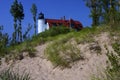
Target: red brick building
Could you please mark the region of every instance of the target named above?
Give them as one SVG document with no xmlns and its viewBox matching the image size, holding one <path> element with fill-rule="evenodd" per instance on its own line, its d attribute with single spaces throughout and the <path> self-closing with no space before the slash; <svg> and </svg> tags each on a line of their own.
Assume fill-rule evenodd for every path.
<svg viewBox="0 0 120 80">
<path fill-rule="evenodd" d="M 81 30 L 83 28 L 82 24 L 78 21 L 72 19 L 68 20 L 65 19 L 65 17 L 62 19 L 46 19 L 44 18 L 44 14 L 42 13 L 40 13 L 38 19 L 38 33 L 40 33 L 46 30 L 47 28 L 47 30 L 51 28 L 52 27 L 64 26 L 67 27 L 72 28 L 77 30 Z"/>
<path fill-rule="evenodd" d="M 48 23 L 50 28 L 54 26 L 62 26 L 69 27 L 75 29 L 80 30 L 84 27 L 82 25 L 79 21 L 75 21 L 72 19 L 68 20 L 62 19 L 46 19 L 47 24 Z"/>
</svg>

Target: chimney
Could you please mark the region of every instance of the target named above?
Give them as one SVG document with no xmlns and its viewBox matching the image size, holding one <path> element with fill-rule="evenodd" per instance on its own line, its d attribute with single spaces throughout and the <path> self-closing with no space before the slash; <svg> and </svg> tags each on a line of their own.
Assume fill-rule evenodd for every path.
<svg viewBox="0 0 120 80">
<path fill-rule="evenodd" d="M 63 16 L 63 20 L 65 20 L 65 16 Z"/>
<path fill-rule="evenodd" d="M 65 20 L 65 16 L 64 16 L 60 18 L 62 19 L 60 20 Z"/>
</svg>

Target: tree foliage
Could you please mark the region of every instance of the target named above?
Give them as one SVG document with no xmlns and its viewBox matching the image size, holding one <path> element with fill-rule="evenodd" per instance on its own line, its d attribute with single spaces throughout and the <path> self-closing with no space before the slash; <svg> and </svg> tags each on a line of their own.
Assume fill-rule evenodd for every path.
<svg viewBox="0 0 120 80">
<path fill-rule="evenodd" d="M 101 9 L 100 0 L 83 0 L 86 2 L 86 6 L 89 7 L 91 12 L 90 17 L 92 17 L 92 22 L 93 20 L 92 26 L 94 26 L 99 25 L 99 21 L 101 13 Z"/>
<path fill-rule="evenodd" d="M 0 26 L 0 57 L 2 55 L 4 55 L 2 54 L 6 52 L 6 48 L 8 44 L 9 40 L 9 37 L 7 33 L 3 33 L 2 30 L 3 32 L 3 26 Z"/>
<path fill-rule="evenodd" d="M 10 12 L 11 14 L 14 18 L 14 29 L 15 31 L 13 33 L 13 37 L 12 41 L 13 39 L 13 43 L 18 43 L 16 42 L 22 41 L 22 29 L 21 22 L 24 18 L 24 10 L 22 5 L 21 2 L 19 4 L 17 0 L 14 0 L 13 4 L 11 6 Z M 20 24 L 17 23 L 18 21 L 19 23 Z"/>
<path fill-rule="evenodd" d="M 34 24 L 35 36 L 37 32 L 36 29 L 36 18 L 37 12 L 37 8 L 35 4 L 32 4 L 32 5 L 31 9 L 30 9 L 33 16 Z"/>
<path fill-rule="evenodd" d="M 19 14 L 18 14 L 19 16 L 18 15 L 19 27 L 18 27 L 18 34 L 20 34 L 18 35 L 18 38 L 20 38 L 20 42 L 22 42 L 22 26 L 21 26 L 21 21 L 24 19 L 24 13 L 23 12 L 24 12 L 24 10 L 22 5 L 21 2 L 19 3 Z M 19 39 L 18 40 L 19 40 Z"/>
<path fill-rule="evenodd" d="M 89 8 L 91 12 L 90 17 L 91 17 L 93 22 L 92 23 L 93 27 L 95 24 L 95 26 L 102 23 L 107 23 L 114 24 L 119 23 L 120 19 L 120 1 L 118 0 L 83 0 L 86 2 L 86 6 L 89 7 Z"/>
<path fill-rule="evenodd" d="M 23 34 L 23 39 L 26 40 L 30 38 L 30 35 L 28 35 L 29 31 L 32 29 L 32 25 L 28 24 L 27 30 L 25 31 L 25 33 Z M 27 36 L 28 35 L 28 36 Z"/>
</svg>

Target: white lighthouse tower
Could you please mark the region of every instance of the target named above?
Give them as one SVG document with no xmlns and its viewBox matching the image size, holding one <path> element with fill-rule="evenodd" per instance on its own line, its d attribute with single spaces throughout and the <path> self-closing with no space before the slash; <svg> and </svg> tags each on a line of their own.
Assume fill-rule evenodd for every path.
<svg viewBox="0 0 120 80">
<path fill-rule="evenodd" d="M 38 33 L 40 33 L 44 31 L 45 31 L 46 26 L 45 23 L 44 14 L 42 12 L 39 14 L 38 21 Z"/>
</svg>

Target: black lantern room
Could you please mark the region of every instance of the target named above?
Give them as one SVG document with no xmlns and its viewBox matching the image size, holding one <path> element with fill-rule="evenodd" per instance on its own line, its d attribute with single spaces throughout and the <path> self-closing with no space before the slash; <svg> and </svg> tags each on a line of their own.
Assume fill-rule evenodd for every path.
<svg viewBox="0 0 120 80">
<path fill-rule="evenodd" d="M 38 17 L 38 19 L 44 19 L 44 14 L 41 12 Z"/>
</svg>

